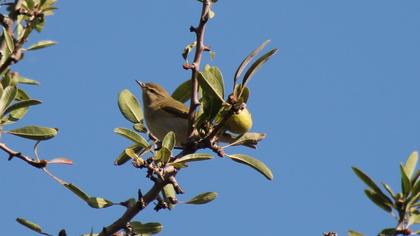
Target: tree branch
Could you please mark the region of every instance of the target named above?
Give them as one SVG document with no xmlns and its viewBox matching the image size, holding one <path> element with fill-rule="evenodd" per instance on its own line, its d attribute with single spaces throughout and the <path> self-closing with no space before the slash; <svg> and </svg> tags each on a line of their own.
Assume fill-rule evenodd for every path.
<svg viewBox="0 0 420 236">
<path fill-rule="evenodd" d="M 27 11 L 22 9 L 21 6 L 24 0 L 16 0 L 14 6 L 14 11 L 10 12 L 9 17 L 4 17 L 6 16 L 1 17 L 1 22 L 5 27 L 14 40 L 14 49 L 11 54 L 4 62 L 0 67 L 0 73 L 3 73 L 12 63 L 16 63 L 17 61 L 21 60 L 23 56 L 22 49 L 23 46 L 31 32 L 32 32 L 34 23 L 38 17 L 44 17 L 44 15 L 37 11 Z M 13 26 L 19 14 L 24 14 L 31 17 L 27 24 L 24 30 L 21 38 L 17 39 L 13 38 Z M 6 44 L 4 39 L 1 46 L 1 51 L 4 51 Z"/>
<path fill-rule="evenodd" d="M 150 203 L 156 199 L 165 184 L 165 183 L 161 181 L 157 181 L 149 191 L 132 206 L 128 208 L 124 214 L 118 219 L 115 222 L 108 226 L 103 228 L 102 232 L 98 235 L 101 236 L 110 236 L 117 232 L 125 227 L 128 222 L 130 221 L 142 210 Z"/>
<path fill-rule="evenodd" d="M 199 24 L 197 28 L 191 27 L 190 31 L 196 33 L 197 44 L 193 63 L 183 68 L 191 69 L 192 73 L 191 79 L 192 81 L 192 93 L 190 106 L 188 116 L 188 136 L 191 137 L 194 131 L 195 111 L 200 104 L 198 96 L 198 76 L 202 55 L 204 51 L 208 50 L 208 47 L 204 43 L 205 26 L 209 18 L 209 14 L 211 5 L 211 0 L 203 0 L 202 9 Z M 132 206 L 128 208 L 122 216 L 109 226 L 104 227 L 99 236 L 110 236 L 126 227 L 127 223 L 131 221 L 137 214 L 153 201 L 157 199 L 164 186 L 169 183 L 174 184 L 177 188 L 179 193 L 183 192 L 177 183 L 175 178 L 176 172 L 165 174 L 164 179 L 154 179 L 155 182 L 152 188 Z M 179 154 L 177 156 L 195 152 L 198 149 L 190 147 L 193 145 L 188 145 L 188 147 L 184 147 L 183 151 Z"/>
<path fill-rule="evenodd" d="M 190 67 L 192 74 L 191 78 L 192 82 L 192 92 L 190 106 L 188 116 L 189 125 L 188 128 L 188 137 L 192 136 L 194 130 L 195 112 L 196 109 L 200 104 L 198 97 L 198 74 L 200 70 L 200 65 L 203 52 L 208 48 L 204 43 L 205 26 L 209 18 L 209 14 L 211 6 L 211 0 L 203 0 L 202 9 L 199 24 L 197 28 L 191 27 L 190 30 L 191 32 L 195 32 L 196 36 L 196 40 L 197 44 L 195 52 L 194 61 Z"/>
<path fill-rule="evenodd" d="M 48 162 L 45 160 L 35 161 L 29 157 L 25 155 L 20 152 L 15 151 L 10 148 L 4 143 L 0 143 L 0 148 L 8 154 L 9 154 L 9 158 L 8 159 L 10 160 L 16 157 L 24 161 L 30 165 L 36 168 L 42 169 L 42 168 L 46 167 Z"/>
</svg>

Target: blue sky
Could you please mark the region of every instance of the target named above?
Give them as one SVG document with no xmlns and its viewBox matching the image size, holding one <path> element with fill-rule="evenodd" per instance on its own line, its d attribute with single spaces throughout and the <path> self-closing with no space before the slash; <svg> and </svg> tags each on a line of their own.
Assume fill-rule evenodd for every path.
<svg viewBox="0 0 420 236">
<path fill-rule="evenodd" d="M 226 84 L 230 84 L 236 67 L 247 54 L 267 38 L 272 40 L 270 47 L 280 48 L 278 54 L 261 69 L 250 83 L 251 97 L 248 106 L 254 117 L 254 131 L 269 133 L 268 137 L 259 145 L 258 150 L 238 149 L 226 150 L 230 153 L 242 152 L 257 157 L 270 166 L 274 174 L 274 180 L 270 182 L 253 170 L 224 158 L 201 163 L 194 163 L 177 177 L 187 193 L 179 199 L 186 200 L 200 192 L 213 191 L 220 193 L 217 200 L 205 206 L 178 205 L 172 212 L 163 211 L 155 213 L 150 207 L 135 218 L 143 222 L 158 221 L 164 225 L 163 235 L 320 235 L 325 231 L 335 231 L 342 235 L 350 228 L 373 235 L 383 228 L 394 226 L 393 218 L 369 202 L 362 192 L 364 187 L 351 171 L 351 166 L 359 166 L 377 180 L 399 188 L 399 163 L 420 146 L 420 111 L 419 106 L 420 64 L 420 2 L 380 0 L 362 1 L 305 0 L 267 1 L 218 1 L 215 7 L 216 16 L 208 25 L 206 41 L 216 53 L 216 59 L 211 62 L 222 70 Z M 60 42 L 56 47 L 25 54 L 25 60 L 15 67 L 24 75 L 42 81 L 38 88 L 28 88 L 33 97 L 41 99 L 45 104 L 33 108 L 19 125 L 36 124 L 61 128 L 56 138 L 41 145 L 41 157 L 47 159 L 64 156 L 74 160 L 74 167 L 60 166 L 50 168 L 55 174 L 87 191 L 91 195 L 102 196 L 114 201 L 122 201 L 135 196 L 138 188 L 146 191 L 150 185 L 142 173 L 129 166 L 115 167 L 112 160 L 130 143 L 113 133 L 114 127 L 128 127 L 129 123 L 120 115 L 117 106 L 117 93 L 126 88 L 140 95 L 134 80 L 158 82 L 171 91 L 191 74 L 183 70 L 181 52 L 184 46 L 195 39 L 188 31 L 189 26 L 197 24 L 200 4 L 194 0 L 164 1 L 129 1 L 107 2 L 101 1 L 61 0 L 56 15 L 48 19 L 45 31 L 30 40 L 52 39 Z M 91 209 L 75 196 L 42 173 L 17 160 L 10 162 L 3 158 L 0 169 L 3 194 L 0 202 L 2 233 L 6 235 L 32 235 L 13 220 L 17 217 L 24 217 L 42 225 L 47 232 L 54 233 L 65 227 L 71 236 L 99 229 L 121 215 L 124 209 L 115 207 L 99 210 Z M 13 137 L 5 137 L 4 141 L 16 149 L 30 154 L 33 143 Z"/>
</svg>

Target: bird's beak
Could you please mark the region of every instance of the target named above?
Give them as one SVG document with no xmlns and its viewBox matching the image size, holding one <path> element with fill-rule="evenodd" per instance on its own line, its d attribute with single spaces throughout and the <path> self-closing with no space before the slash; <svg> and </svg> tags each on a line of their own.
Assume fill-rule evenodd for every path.
<svg viewBox="0 0 420 236">
<path fill-rule="evenodd" d="M 137 84 L 140 84 L 138 85 L 142 88 L 145 88 L 146 86 L 146 84 L 140 81 L 136 80 Z"/>
</svg>

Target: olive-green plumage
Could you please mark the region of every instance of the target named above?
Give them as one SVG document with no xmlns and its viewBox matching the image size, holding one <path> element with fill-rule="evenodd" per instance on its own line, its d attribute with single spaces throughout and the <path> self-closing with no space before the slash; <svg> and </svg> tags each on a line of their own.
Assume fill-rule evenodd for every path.
<svg viewBox="0 0 420 236">
<path fill-rule="evenodd" d="M 171 131 L 175 132 L 176 142 L 176 146 L 180 146 L 187 140 L 188 120 L 188 108 L 182 103 L 172 98 L 168 92 L 161 86 L 155 83 L 144 83 L 137 81 L 141 88 L 143 93 L 143 99 L 144 113 L 147 126 L 149 130 L 154 136 L 160 140 L 162 140 L 167 133 Z"/>
</svg>

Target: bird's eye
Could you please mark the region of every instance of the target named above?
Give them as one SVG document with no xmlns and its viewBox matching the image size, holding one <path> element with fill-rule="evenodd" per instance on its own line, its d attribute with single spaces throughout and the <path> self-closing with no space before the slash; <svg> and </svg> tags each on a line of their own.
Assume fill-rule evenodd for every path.
<svg viewBox="0 0 420 236">
<path fill-rule="evenodd" d="M 157 94 L 157 91 L 154 89 L 150 88 L 149 91 L 155 94 Z"/>
</svg>

